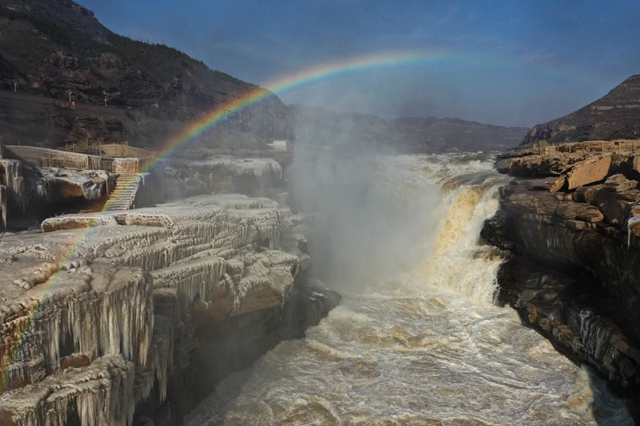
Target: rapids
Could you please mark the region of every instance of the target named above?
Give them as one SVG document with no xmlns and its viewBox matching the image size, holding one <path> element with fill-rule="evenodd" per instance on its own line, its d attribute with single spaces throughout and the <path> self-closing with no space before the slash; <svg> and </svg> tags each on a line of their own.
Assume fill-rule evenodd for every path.
<svg viewBox="0 0 640 426">
<path fill-rule="evenodd" d="M 498 250 L 478 242 L 483 221 L 497 210 L 496 189 L 506 181 L 493 170 L 491 158 L 482 154 L 410 157 L 388 157 L 366 166 L 376 187 L 358 207 L 332 212 L 328 217 L 341 219 L 325 247 L 340 256 L 311 252 L 323 261 L 329 286 L 343 294 L 342 304 L 317 326 L 308 330 L 305 339 L 282 342 L 249 369 L 231 375 L 186 418 L 186 425 L 482 425 L 486 424 L 613 425 L 633 424 L 622 400 L 612 395 L 601 380 L 584 367 L 580 368 L 555 351 L 551 344 L 531 329 L 523 327 L 513 309 L 494 306 L 495 275 L 502 258 Z M 357 245 L 347 230 L 356 228 L 366 242 Z M 340 179 L 340 166 L 330 174 L 332 179 Z M 383 204 L 396 206 L 385 213 Z"/>
</svg>

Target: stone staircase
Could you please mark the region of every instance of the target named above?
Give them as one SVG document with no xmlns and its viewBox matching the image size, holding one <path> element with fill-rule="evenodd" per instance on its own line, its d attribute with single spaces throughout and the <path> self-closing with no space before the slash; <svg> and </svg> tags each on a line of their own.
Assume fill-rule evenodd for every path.
<svg viewBox="0 0 640 426">
<path fill-rule="evenodd" d="M 110 193 L 109 198 L 105 204 L 102 211 L 127 210 L 133 208 L 133 204 L 140 182 L 144 177 L 145 173 L 139 173 L 135 174 L 121 174 L 117 179 L 116 188 Z"/>
</svg>

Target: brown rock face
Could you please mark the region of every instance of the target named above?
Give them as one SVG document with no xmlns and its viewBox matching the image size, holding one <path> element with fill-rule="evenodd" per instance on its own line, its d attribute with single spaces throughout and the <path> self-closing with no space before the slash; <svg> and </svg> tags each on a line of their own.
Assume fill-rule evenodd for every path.
<svg viewBox="0 0 640 426">
<path fill-rule="evenodd" d="M 520 256 L 511 256 L 501 268 L 499 275 L 501 286 L 498 296 L 499 303 L 509 304 L 516 309 L 525 323 L 534 328 L 554 343 L 555 347 L 577 363 L 586 362 L 599 368 L 610 380 L 632 387 L 637 386 L 637 377 L 640 373 L 640 355 L 627 335 L 629 328 L 624 331 L 615 323 L 620 320 L 613 308 L 615 303 L 611 296 L 593 289 L 591 295 L 585 288 L 593 287 L 594 283 L 586 276 L 575 278 L 537 265 Z"/>
<path fill-rule="evenodd" d="M 603 180 L 608 175 L 611 164 L 611 157 L 608 156 L 591 158 L 582 162 L 574 164 L 571 170 L 567 174 L 567 178 L 568 190 L 572 190 L 582 186 L 591 184 Z"/>
<path fill-rule="evenodd" d="M 550 155 L 524 154 L 519 157 L 499 160 L 497 167 L 517 178 L 500 190 L 500 207 L 496 215 L 485 223 L 482 235 L 487 241 L 514 254 L 502 267 L 499 275 L 500 300 L 513 306 L 527 323 L 551 340 L 557 348 L 579 363 L 588 362 L 610 380 L 635 393 L 640 389 L 640 258 L 639 222 L 635 219 L 640 211 L 640 194 L 637 171 L 633 168 L 637 158 L 636 154 L 573 152 Z M 557 186 L 558 178 L 567 176 L 563 184 Z"/>
</svg>

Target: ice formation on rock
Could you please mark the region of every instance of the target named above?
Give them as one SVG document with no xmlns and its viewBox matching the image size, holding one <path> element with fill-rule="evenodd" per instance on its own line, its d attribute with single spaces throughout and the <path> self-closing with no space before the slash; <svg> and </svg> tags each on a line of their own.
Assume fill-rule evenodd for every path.
<svg viewBox="0 0 640 426">
<path fill-rule="evenodd" d="M 2 221 L 3 227 L 7 228 L 6 227 L 7 221 L 8 194 L 7 185 L 1 185 L 0 183 L 0 214 Z"/>
<path fill-rule="evenodd" d="M 39 265 L 18 257 L 13 266 L 2 268 L 10 277 L 32 271 L 46 270 L 52 275 L 44 280 L 47 284 L 28 289 L 13 284 L 13 288 L 2 287 L 2 299 L 13 301 L 13 305 L 0 307 L 3 326 L 1 333 L 4 345 L 0 352 L 1 365 L 7 367 L 3 372 L 7 383 L 32 383 L 35 377 L 59 369 L 61 356 L 68 355 L 60 352 L 71 343 L 74 352 L 90 353 L 92 360 L 104 355 L 120 354 L 139 365 L 145 365 L 152 324 L 151 288 L 149 278 L 139 270 L 115 266 L 111 263 L 95 262 L 90 267 L 84 266 L 66 271 L 60 270 L 54 273 L 51 262 Z M 34 359 L 42 361 L 33 364 Z"/>
<path fill-rule="evenodd" d="M 19 160 L 0 159 L 0 209 L 5 227 L 9 209 L 14 208 L 24 216 L 29 210 L 30 206 L 77 197 L 81 197 L 88 201 L 94 201 L 99 200 L 106 196 L 115 181 L 115 175 L 102 170 L 88 170 L 80 171 L 56 168 L 35 168 L 26 164 Z"/>
<path fill-rule="evenodd" d="M 198 162 L 194 163 L 194 167 L 207 165 L 212 166 L 224 165 L 226 166 L 237 175 L 249 175 L 253 177 L 260 178 L 268 175 L 273 176 L 282 177 L 282 169 L 279 163 L 272 159 L 266 158 L 242 159 L 236 159 L 229 157 L 220 157 L 209 159 L 203 162 Z"/>
<path fill-rule="evenodd" d="M 246 159 L 239 159 L 228 157 L 217 157 L 199 161 L 184 162 L 179 160 L 171 161 L 162 171 L 163 177 L 167 184 L 167 192 L 169 199 L 176 199 L 199 194 L 206 194 L 211 192 L 240 193 L 252 196 L 259 196 L 268 195 L 275 188 L 281 185 L 283 180 L 283 173 L 281 165 L 274 160 L 266 158 Z"/>
<path fill-rule="evenodd" d="M 157 382 L 160 401 L 166 397 L 168 379 L 174 359 L 179 360 L 179 369 L 188 365 L 188 352 L 198 345 L 189 322 L 195 306 L 210 317 L 213 323 L 242 314 L 281 307 L 291 295 L 295 277 L 308 263 L 308 256 L 299 250 L 303 236 L 286 237 L 288 253 L 278 250 L 284 220 L 291 214 L 269 199 L 226 194 L 202 196 L 156 207 L 101 214 L 66 215 L 46 220 L 42 226 L 46 233 L 6 239 L 0 249 L 0 338 L 3 344 L 0 357 L 4 382 L 2 405 L 16 424 L 65 424 L 68 413 L 77 413 L 82 425 L 130 424 L 135 404 L 149 397 Z"/>
<path fill-rule="evenodd" d="M 131 362 L 126 361 L 119 355 L 109 355 L 96 360 L 86 367 L 74 368 L 53 374 L 36 384 L 0 395 L 0 420 L 11 421 L 17 426 L 33 426 L 40 425 L 61 426 L 67 424 L 69 411 L 74 410 L 83 426 L 125 426 L 132 423 L 135 406 L 132 394 L 135 368 Z"/>
<path fill-rule="evenodd" d="M 3 171 L 4 179 L 3 185 L 8 189 L 8 199 L 11 197 L 23 212 L 25 211 L 28 203 L 28 198 L 29 194 L 26 189 L 25 180 L 23 176 L 22 163 L 17 160 L 0 159 L 0 171 Z"/>
</svg>

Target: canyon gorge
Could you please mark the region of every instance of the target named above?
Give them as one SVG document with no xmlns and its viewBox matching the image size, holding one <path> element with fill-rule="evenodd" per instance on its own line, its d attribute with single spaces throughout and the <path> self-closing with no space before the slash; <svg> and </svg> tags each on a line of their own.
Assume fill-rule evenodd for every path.
<svg viewBox="0 0 640 426">
<path fill-rule="evenodd" d="M 349 159 L 302 148 L 285 168 L 272 159 L 233 159 L 221 157 L 168 163 L 161 177 L 146 181 L 149 192 L 172 194 L 187 190 L 189 197 L 129 210 L 56 216 L 43 220 L 40 232 L 4 233 L 2 243 L 3 378 L 2 419 L 8 424 L 363 424 L 454 424 L 458 422 L 540 424 L 633 424 L 638 360 L 634 328 L 635 278 L 632 268 L 636 229 L 632 217 L 637 194 L 633 154 L 603 152 L 604 142 L 547 155 L 533 148 L 502 154 L 497 163 L 493 154 L 454 154 L 423 156 L 363 155 Z"/>
<path fill-rule="evenodd" d="M 173 48 L 118 35 L 101 24 L 88 9 L 70 0 L 0 0 L 0 424 L 13 426 L 334 425 L 640 425 L 640 211 L 640 75 L 631 76 L 600 99 L 568 115 L 528 128 L 491 125 L 455 118 L 373 115 L 285 103 L 273 92 L 214 69 Z M 328 66 L 285 85 L 283 91 L 390 61 L 386 56 L 379 63 L 357 62 Z"/>
</svg>

